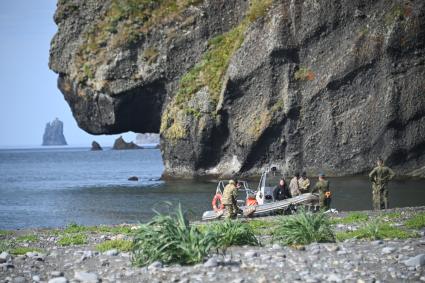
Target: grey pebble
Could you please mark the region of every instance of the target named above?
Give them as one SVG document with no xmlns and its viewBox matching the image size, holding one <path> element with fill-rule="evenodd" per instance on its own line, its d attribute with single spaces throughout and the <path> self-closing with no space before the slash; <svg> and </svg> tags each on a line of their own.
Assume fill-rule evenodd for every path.
<svg viewBox="0 0 425 283">
<path fill-rule="evenodd" d="M 88 283 L 95 283 L 99 282 L 99 279 L 97 274 L 88 272 L 80 271 L 79 272 L 75 272 L 74 279 L 81 282 Z"/>
<path fill-rule="evenodd" d="M 109 250 L 105 252 L 105 255 L 110 256 L 117 256 L 119 253 L 117 249 L 111 249 L 113 250 Z"/>
<path fill-rule="evenodd" d="M 4 252 L 3 251 L 0 255 L 0 263 L 4 263 L 8 261 L 11 257 L 9 254 L 10 253 Z"/>
<path fill-rule="evenodd" d="M 333 273 L 329 275 L 327 279 L 327 281 L 332 282 L 342 282 L 342 281 L 341 277 L 336 274 Z"/>
<path fill-rule="evenodd" d="M 15 283 L 24 283 L 26 282 L 26 278 L 21 276 L 17 276 L 19 277 L 15 277 L 13 281 Z"/>
<path fill-rule="evenodd" d="M 255 251 L 248 251 L 244 253 L 244 256 L 250 258 L 259 256 L 257 255 L 259 254 Z"/>
<path fill-rule="evenodd" d="M 40 277 L 41 276 L 36 275 L 32 276 L 32 280 L 35 282 L 40 282 L 41 281 Z"/>
<path fill-rule="evenodd" d="M 47 282 L 50 283 L 68 283 L 68 280 L 64 277 L 57 277 L 52 279 L 51 279 Z"/>
<path fill-rule="evenodd" d="M 340 249 L 338 245 L 325 245 L 326 250 L 328 250 L 330 252 L 335 252 L 339 250 Z"/>
<path fill-rule="evenodd" d="M 388 254 L 392 253 L 397 249 L 393 247 L 386 247 L 382 249 L 382 254 Z"/>
<path fill-rule="evenodd" d="M 64 273 L 61 271 L 53 271 L 50 273 L 51 277 L 63 277 Z"/>
<path fill-rule="evenodd" d="M 425 254 L 420 254 L 414 257 L 409 258 L 408 260 L 404 261 L 404 264 L 407 266 L 414 266 L 412 267 L 420 266 L 424 266 L 425 264 Z"/>
<path fill-rule="evenodd" d="M 148 266 L 148 270 L 156 269 L 164 267 L 163 266 L 163 265 L 160 261 L 156 261 L 154 262 Z"/>
<path fill-rule="evenodd" d="M 202 265 L 205 267 L 217 267 L 219 265 L 217 259 L 213 257 L 211 258 L 210 258 Z"/>
</svg>

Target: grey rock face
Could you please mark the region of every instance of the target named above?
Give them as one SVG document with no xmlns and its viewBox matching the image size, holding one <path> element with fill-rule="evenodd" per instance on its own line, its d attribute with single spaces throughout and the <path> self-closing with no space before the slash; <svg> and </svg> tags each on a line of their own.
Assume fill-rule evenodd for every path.
<svg viewBox="0 0 425 283">
<path fill-rule="evenodd" d="M 425 15 L 425 1 L 415 0 L 403 5 L 397 0 L 359 1 L 300 1 L 276 0 L 266 14 L 249 24 L 240 47 L 231 56 L 230 64 L 226 65 L 217 104 L 211 103 L 212 91 L 205 86 L 190 96 L 181 109 L 173 110 L 181 78 L 195 66 L 209 48 L 208 40 L 235 28 L 241 23 L 250 1 L 206 1 L 200 5 L 187 7 L 180 18 L 158 24 L 134 42 L 117 45 L 119 33 L 107 32 L 94 53 L 89 52 L 90 44 L 84 39 L 106 17 L 111 1 L 88 0 L 70 10 L 68 1 L 60 2 L 55 18 L 59 29 L 52 42 L 50 54 L 50 68 L 59 74 L 58 85 L 67 100 L 80 127 L 93 134 L 112 134 L 130 131 L 141 133 L 161 131 L 161 149 L 165 166 L 165 177 L 188 177 L 198 175 L 257 175 L 266 165 L 275 164 L 284 172 L 305 169 L 310 175 L 322 170 L 329 175 L 342 175 L 362 173 L 370 169 L 376 156 L 380 156 L 400 174 L 407 174 L 425 165 L 425 99 L 423 78 L 425 74 Z M 82 66 L 81 57 L 88 64 Z M 161 118 L 165 126 L 160 130 Z M 170 118 L 171 111 L 178 113 Z"/>
<path fill-rule="evenodd" d="M 50 123 L 47 123 L 45 129 L 43 136 L 43 140 L 42 145 L 44 146 L 63 145 L 67 145 L 63 132 L 63 122 L 56 118 L 55 120 Z"/>
</svg>

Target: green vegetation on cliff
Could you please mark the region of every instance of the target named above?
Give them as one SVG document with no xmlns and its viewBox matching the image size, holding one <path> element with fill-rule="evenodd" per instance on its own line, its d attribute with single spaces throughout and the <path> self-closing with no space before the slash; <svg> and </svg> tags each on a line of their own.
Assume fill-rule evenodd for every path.
<svg viewBox="0 0 425 283">
<path fill-rule="evenodd" d="M 215 109 L 219 101 L 225 74 L 228 68 L 231 59 L 234 54 L 241 46 L 245 38 L 245 33 L 250 24 L 259 18 L 264 16 L 272 3 L 272 0 L 252 0 L 250 7 L 244 19 L 236 27 L 225 33 L 212 38 L 208 43 L 208 49 L 204 54 L 199 62 L 182 77 L 179 84 L 179 89 L 173 100 L 167 108 L 161 122 L 161 131 L 168 139 L 173 140 L 182 138 L 186 135 L 182 125 L 181 119 L 185 119 L 187 115 L 195 114 L 194 116 L 197 120 L 202 114 L 196 109 L 193 111 L 186 111 L 187 104 L 192 98 L 194 94 L 203 88 L 206 88 L 209 94 L 212 108 Z M 182 111 L 185 115 L 178 114 Z"/>
</svg>

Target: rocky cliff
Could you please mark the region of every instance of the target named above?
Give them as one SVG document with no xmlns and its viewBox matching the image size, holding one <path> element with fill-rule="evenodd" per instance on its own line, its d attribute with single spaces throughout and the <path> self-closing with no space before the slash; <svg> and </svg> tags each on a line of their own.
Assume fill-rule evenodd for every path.
<svg viewBox="0 0 425 283">
<path fill-rule="evenodd" d="M 56 118 L 55 120 L 46 124 L 45 130 L 43 136 L 43 140 L 42 145 L 45 146 L 54 146 L 67 145 L 63 132 L 63 122 Z"/>
<path fill-rule="evenodd" d="M 165 165 L 165 177 L 188 177 L 202 175 L 257 174 L 266 166 L 274 164 L 286 172 L 303 169 L 310 173 L 323 171 L 331 175 L 357 174 L 369 170 L 377 156 L 381 156 L 401 175 L 425 166 L 425 2 L 421 0 L 402 1 L 396 0 L 308 0 L 183 0 L 179 1 L 113 0 L 59 0 L 55 17 L 59 30 L 51 42 L 50 68 L 59 74 L 58 85 L 67 100 L 80 127 L 92 134 L 114 134 L 129 131 L 141 133 L 156 132 L 161 133 L 161 149 Z"/>
</svg>

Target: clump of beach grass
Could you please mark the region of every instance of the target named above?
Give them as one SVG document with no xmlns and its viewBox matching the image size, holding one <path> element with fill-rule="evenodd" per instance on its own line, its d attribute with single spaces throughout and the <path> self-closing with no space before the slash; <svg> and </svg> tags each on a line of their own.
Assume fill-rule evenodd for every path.
<svg viewBox="0 0 425 283">
<path fill-rule="evenodd" d="M 189 265 L 201 262 L 212 252 L 224 252 L 227 247 L 237 245 L 258 245 L 260 244 L 254 233 L 253 229 L 245 223 L 238 221 L 234 221 L 228 220 L 221 222 L 196 226 L 190 225 L 187 217 L 187 213 L 183 213 L 180 205 L 175 212 L 168 215 L 158 213 L 150 222 L 141 225 L 137 231 L 133 240 L 132 259 L 134 265 L 139 266 L 144 266 L 156 261 L 160 261 L 167 264 L 174 263 Z"/>
<path fill-rule="evenodd" d="M 241 246 L 245 245 L 256 246 L 260 245 L 260 243 L 256 237 L 253 228 L 245 223 L 238 221 L 226 220 L 222 222 L 217 222 L 212 224 L 207 227 L 207 232 L 214 234 L 217 240 L 217 248 L 222 249 L 232 246 Z"/>
<path fill-rule="evenodd" d="M 273 239 L 285 245 L 305 245 L 314 242 L 335 242 L 335 236 L 332 228 L 330 219 L 324 212 L 312 213 L 303 209 L 295 215 L 282 217 L 280 222 L 277 227 L 273 232 Z"/>
<path fill-rule="evenodd" d="M 418 213 L 411 218 L 406 221 L 405 224 L 408 228 L 417 229 L 421 229 L 425 227 L 425 212 L 421 212 L 423 213 Z"/>
</svg>

